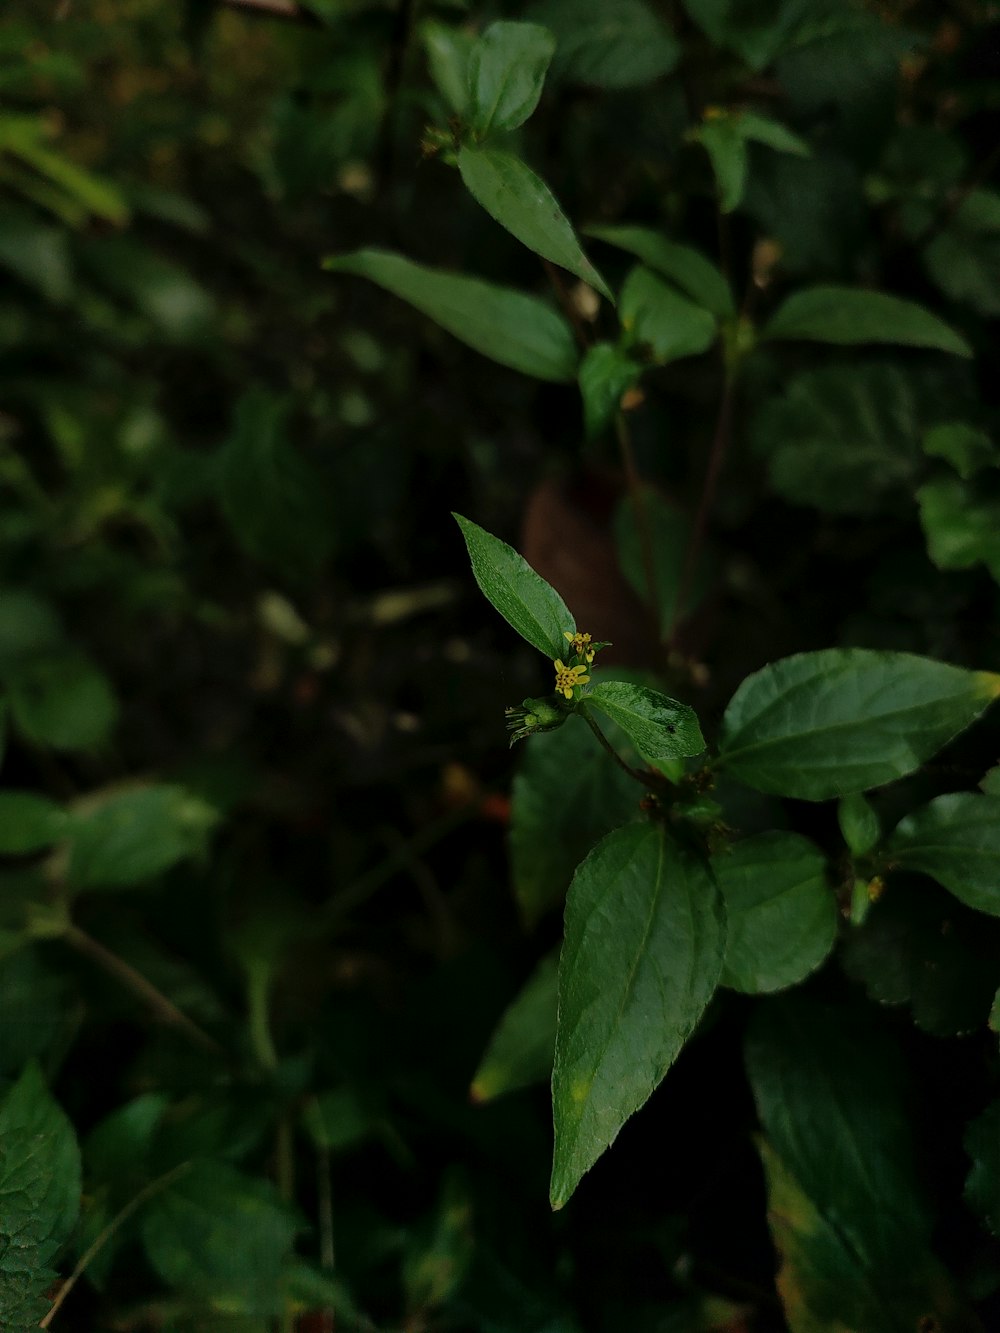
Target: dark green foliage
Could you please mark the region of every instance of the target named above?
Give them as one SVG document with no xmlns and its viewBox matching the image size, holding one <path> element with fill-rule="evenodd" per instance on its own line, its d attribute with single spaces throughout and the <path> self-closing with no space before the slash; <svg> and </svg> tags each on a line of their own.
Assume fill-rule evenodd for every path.
<svg viewBox="0 0 1000 1333">
<path fill-rule="evenodd" d="M 984 0 L 501 0 L 183 0 L 8 0 L 0 45 L 0 1327 L 225 1333 L 989 1333 L 1000 1325 L 1000 409 L 994 358 L 1000 285 L 996 14 Z"/>
</svg>

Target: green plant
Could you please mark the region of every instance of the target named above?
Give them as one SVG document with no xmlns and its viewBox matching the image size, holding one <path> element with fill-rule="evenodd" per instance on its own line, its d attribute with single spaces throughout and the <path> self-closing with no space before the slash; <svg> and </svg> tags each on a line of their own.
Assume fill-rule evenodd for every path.
<svg viewBox="0 0 1000 1333">
<path fill-rule="evenodd" d="M 927 0 L 226 0 L 10 3 L 0 43 L 0 1316 L 3 1328 L 117 1328 L 154 1333 L 318 1333 L 983 1333 L 1000 1323 L 1000 767 L 1000 494 L 992 356 L 1000 281 L 993 7 Z M 476 581 L 527 648 L 476 600 L 449 509 L 459 518 Z"/>
</svg>

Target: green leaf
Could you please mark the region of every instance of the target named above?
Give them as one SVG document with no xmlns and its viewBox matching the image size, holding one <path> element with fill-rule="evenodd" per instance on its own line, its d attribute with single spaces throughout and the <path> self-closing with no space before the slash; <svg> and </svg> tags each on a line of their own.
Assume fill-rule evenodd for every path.
<svg viewBox="0 0 1000 1333">
<path fill-rule="evenodd" d="M 706 747 L 694 709 L 655 690 L 622 681 L 611 680 L 595 684 L 585 697 L 586 706 L 596 708 L 620 727 L 647 761 L 654 764 L 669 760 L 700 754 Z"/>
<path fill-rule="evenodd" d="M 427 20 L 421 27 L 420 32 L 427 54 L 431 76 L 438 90 L 453 112 L 462 119 L 469 112 L 469 60 L 476 40 L 470 32 L 433 20 Z"/>
<path fill-rule="evenodd" d="M 1000 192 L 974 189 L 964 200 L 952 220 L 929 243 L 924 253 L 924 263 L 931 278 L 946 295 L 987 317 L 1000 316 Z"/>
<path fill-rule="evenodd" d="M 580 364 L 579 381 L 583 401 L 585 432 L 589 440 L 594 439 L 610 425 L 618 411 L 623 394 L 636 384 L 643 370 L 623 349 L 614 344 L 603 342 L 589 348 Z"/>
<path fill-rule="evenodd" d="M 941 570 L 968 569 L 981 563 L 986 566 L 993 578 L 1000 582 L 1000 496 L 980 497 L 972 485 L 954 477 L 943 477 L 920 487 L 917 492 L 921 523 L 927 543 L 928 554 L 935 565 Z"/>
<path fill-rule="evenodd" d="M 969 480 L 979 472 L 1000 465 L 1000 452 L 985 432 L 967 423 L 961 422 L 949 422 L 936 425 L 925 432 L 922 441 L 924 451 L 927 455 L 943 458 L 949 462 L 963 480 Z"/>
<path fill-rule="evenodd" d="M 55 1279 L 50 1264 L 70 1234 L 78 1216 L 81 1192 L 79 1151 L 72 1125 L 48 1092 L 37 1066 L 33 1062 L 7 1093 L 0 1108 L 0 1323 L 6 1333 L 24 1333 L 37 1327 L 48 1306 L 45 1294 Z"/>
<path fill-rule="evenodd" d="M 829 366 L 799 374 L 786 382 L 780 395 L 768 398 L 751 423 L 751 440 L 755 452 L 767 459 L 770 482 L 777 492 L 792 503 L 812 506 L 825 512 L 864 515 L 879 513 L 897 493 L 909 500 L 922 462 L 920 446 L 921 413 L 925 406 L 921 385 L 893 364 L 876 364 L 855 366 Z"/>
<path fill-rule="evenodd" d="M 384 250 L 366 249 L 347 256 L 325 260 L 324 269 L 366 277 L 418 309 L 464 343 L 497 362 L 543 380 L 562 382 L 574 379 L 579 359 L 571 328 L 549 305 L 537 298 L 478 279 L 436 271 Z"/>
<path fill-rule="evenodd" d="M 642 487 L 641 492 L 643 509 L 650 536 L 658 606 L 655 610 L 661 633 L 673 626 L 678 614 L 677 600 L 691 542 L 691 519 L 681 508 L 669 504 L 659 492 L 650 487 Z M 614 530 L 621 570 L 644 603 L 650 598 L 635 505 L 631 497 L 623 497 L 615 511 Z M 694 611 L 707 592 L 712 574 L 712 563 L 709 553 L 702 549 L 683 610 L 685 617 Z"/>
<path fill-rule="evenodd" d="M 459 150 L 458 163 L 463 182 L 476 201 L 501 225 L 533 252 L 571 272 L 593 287 L 613 303 L 614 298 L 605 281 L 584 253 L 570 223 L 545 182 L 514 154 L 494 148 L 465 145 Z"/>
<path fill-rule="evenodd" d="M 802 157 L 811 156 L 811 149 L 806 142 L 779 122 L 754 112 L 744 111 L 738 114 L 737 127 L 744 139 L 764 145 L 780 152 Z"/>
<path fill-rule="evenodd" d="M 929 1251 L 933 1217 L 918 1186 L 911 1114 L 912 1095 L 906 1085 L 895 1044 L 874 1028 L 869 1010 L 826 1007 L 798 996 L 760 1004 L 752 1021 L 746 1049 L 747 1068 L 767 1143 L 762 1147 L 769 1188 L 769 1219 L 780 1259 L 778 1285 L 791 1333 L 840 1333 L 848 1328 L 883 1333 L 909 1333 L 930 1317 L 941 1327 L 968 1327 L 948 1322 L 959 1313 L 947 1276 Z"/>
<path fill-rule="evenodd" d="M 235 537 L 245 552 L 262 564 L 302 579 L 313 576 L 330 554 L 335 540 L 331 522 L 332 503 L 322 475 L 298 452 L 289 437 L 287 422 L 291 407 L 289 399 L 257 387 L 244 393 L 237 401 L 233 429 L 221 451 L 219 480 L 222 508 Z"/>
<path fill-rule="evenodd" d="M 65 812 L 54 802 L 41 794 L 29 791 L 0 791 L 0 854 L 17 855 L 32 853 L 49 846 L 63 836 L 66 819 Z"/>
<path fill-rule="evenodd" d="M 473 1079 L 469 1093 L 473 1101 L 481 1103 L 534 1084 L 548 1081 L 552 1071 L 555 1044 L 558 990 L 558 951 L 554 951 L 540 962 L 525 985 L 503 1014 Z"/>
<path fill-rule="evenodd" d="M 973 1165 L 966 1182 L 965 1197 L 970 1206 L 984 1218 L 989 1229 L 995 1236 L 1000 1237 L 1000 1101 L 995 1101 L 978 1117 L 970 1123 L 965 1134 L 964 1145 Z"/>
<path fill-rule="evenodd" d="M 77 750 L 90 749 L 107 739 L 118 718 L 118 707 L 106 676 L 83 655 L 69 650 L 38 657 L 25 664 L 8 682 L 11 717 L 19 731 L 31 741 L 58 749 Z"/>
<path fill-rule="evenodd" d="M 862 984 L 873 1002 L 882 1005 L 909 1005 L 916 1027 L 941 1038 L 981 1031 L 990 1009 L 991 998 L 1000 982 L 1000 925 L 966 908 L 929 879 L 892 880 L 869 911 L 862 925 L 848 933 L 840 953 L 847 975 Z"/>
<path fill-rule="evenodd" d="M 668 240 L 658 232 L 637 225 L 586 227 L 585 233 L 636 256 L 649 268 L 670 281 L 696 303 L 721 319 L 733 318 L 737 311 L 729 284 L 716 266 L 697 250 Z"/>
<path fill-rule="evenodd" d="M 281 1278 L 299 1225 L 270 1182 L 246 1176 L 224 1162 L 205 1160 L 196 1162 L 146 1206 L 141 1230 L 148 1260 L 166 1285 L 232 1314 L 277 1314 L 282 1306 Z"/>
<path fill-rule="evenodd" d="M 636 87 L 649 83 L 674 69 L 681 51 L 670 30 L 642 0 L 543 0 L 529 9 L 530 17 L 555 32 L 557 43 L 552 72 L 572 81 L 612 89 Z"/>
<path fill-rule="evenodd" d="M 0 676 L 9 677 L 33 657 L 42 655 L 61 646 L 63 642 L 63 631 L 50 604 L 28 590 L 4 587 L 0 593 Z"/>
<path fill-rule="evenodd" d="M 879 840 L 881 830 L 878 816 L 866 798 L 861 793 L 853 793 L 842 798 L 838 804 L 838 821 L 842 835 L 852 855 L 861 856 L 870 851 Z"/>
<path fill-rule="evenodd" d="M 528 565 L 515 550 L 471 521 L 457 514 L 453 514 L 463 533 L 477 584 L 489 602 L 525 640 L 551 661 L 561 657 L 567 646 L 565 634 L 575 635 L 576 625 L 560 595 Z"/>
<path fill-rule="evenodd" d="M 75 890 L 129 888 L 159 875 L 178 862 L 202 852 L 209 832 L 218 817 L 212 807 L 179 785 L 160 785 L 108 795 L 95 809 L 73 815 L 68 831 L 71 841 L 67 880 Z"/>
<path fill-rule="evenodd" d="M 560 730 L 535 736 L 524 749 L 521 766 L 513 781 L 510 832 L 510 858 L 514 893 L 526 924 L 533 927 L 548 910 L 561 904 L 578 863 L 605 834 L 636 816 L 641 792 L 636 783 L 606 755 L 582 719 L 570 718 Z M 621 753 L 620 736 L 616 727 L 608 737 Z"/>
<path fill-rule="evenodd" d="M 940 796 L 905 817 L 888 840 L 886 852 L 892 864 L 932 876 L 962 902 L 978 911 L 1000 917 L 1000 798 L 976 792 L 958 792 Z"/>
<path fill-rule="evenodd" d="M 745 140 L 733 118 L 726 116 L 704 122 L 698 129 L 695 136 L 705 149 L 708 154 L 716 180 L 719 198 L 719 207 L 722 213 L 732 212 L 742 201 L 746 186 L 748 166 L 748 155 Z"/>
<path fill-rule="evenodd" d="M 625 1121 L 640 1108 L 661 1081 L 696 1026 L 715 989 L 721 969 L 726 937 L 723 904 L 708 866 L 680 846 L 661 826 L 634 825 L 611 832 L 579 866 L 567 899 L 565 940 L 560 963 L 558 1031 L 553 1076 L 555 1144 L 550 1196 L 554 1208 L 562 1208 L 585 1173 L 614 1140 Z"/>
<path fill-rule="evenodd" d="M 865 515 L 910 505 L 919 479 L 927 472 L 922 446 L 925 421 L 939 417 L 941 397 L 951 392 L 952 375 L 939 364 L 938 373 L 917 373 L 897 363 L 877 361 L 862 366 L 834 365 L 794 376 L 780 394 L 766 399 L 751 424 L 751 439 L 755 451 L 767 459 L 771 481 L 776 490 L 793 503 L 811 505 L 826 512 Z"/>
<path fill-rule="evenodd" d="M 988 770 L 979 783 L 979 787 L 985 794 L 993 796 L 1000 797 L 1000 766 L 996 766 Z"/>
<path fill-rule="evenodd" d="M 470 119 L 472 131 L 480 138 L 492 133 L 509 131 L 518 127 L 532 114 L 540 98 L 547 70 L 555 49 L 555 38 L 549 30 L 534 23 L 498 21 L 489 26 L 471 50 L 468 68 Z"/>
<path fill-rule="evenodd" d="M 775 991 L 798 983 L 822 964 L 833 947 L 837 930 L 837 908 L 827 881 L 827 859 L 811 841 L 794 833 L 774 832 L 748 837 L 710 860 L 725 902 L 728 929 L 721 985 L 750 994 Z"/>
<path fill-rule="evenodd" d="M 660 364 L 704 352 L 715 342 L 717 331 L 716 320 L 710 312 L 688 300 L 646 268 L 638 266 L 631 271 L 622 289 L 619 312 L 622 325 L 633 343 L 648 346 L 655 361 Z"/>
<path fill-rule="evenodd" d="M 860 649 L 831 649 L 791 656 L 750 675 L 739 687 L 724 714 L 720 743 L 720 763 L 730 774 L 757 790 L 814 802 L 874 788 L 911 773 L 978 717 L 1000 691 L 1000 675 L 973 672 L 911 654 Z"/>
<path fill-rule="evenodd" d="M 808 288 L 791 295 L 764 326 L 763 336 L 772 339 L 804 340 L 841 345 L 880 343 L 935 349 L 965 357 L 972 357 L 972 349 L 965 340 L 946 324 L 917 303 L 884 293 L 831 285 Z"/>
</svg>

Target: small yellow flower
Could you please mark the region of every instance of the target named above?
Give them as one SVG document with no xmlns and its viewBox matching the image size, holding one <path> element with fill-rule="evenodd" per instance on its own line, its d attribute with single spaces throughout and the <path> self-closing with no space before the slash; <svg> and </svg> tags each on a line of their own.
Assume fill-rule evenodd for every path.
<svg viewBox="0 0 1000 1333">
<path fill-rule="evenodd" d="M 594 658 L 594 651 L 588 647 L 592 641 L 592 636 L 588 633 L 576 633 L 564 632 L 564 637 L 571 646 L 574 654 L 585 658 L 588 663 L 592 662 Z"/>
<path fill-rule="evenodd" d="M 567 700 L 572 700 L 575 688 L 589 682 L 590 678 L 586 673 L 586 667 L 582 665 L 569 667 L 565 665 L 561 659 L 556 659 L 554 663 L 556 675 L 555 689 L 557 693 L 562 693 Z"/>
</svg>

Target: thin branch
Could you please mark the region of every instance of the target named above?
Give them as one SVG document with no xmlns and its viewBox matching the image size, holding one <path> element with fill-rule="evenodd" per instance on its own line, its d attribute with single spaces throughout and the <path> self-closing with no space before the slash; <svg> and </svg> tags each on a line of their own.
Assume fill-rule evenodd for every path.
<svg viewBox="0 0 1000 1333">
<path fill-rule="evenodd" d="M 133 966 L 77 926 L 71 924 L 61 937 L 79 952 L 96 963 L 144 1002 L 161 1021 L 184 1032 L 195 1045 L 214 1055 L 224 1055 L 223 1047 L 185 1014 L 160 990 Z"/>
<path fill-rule="evenodd" d="M 735 376 L 728 367 L 700 499 L 680 581 L 669 638 L 670 646 L 674 646 L 678 627 L 689 600 L 694 578 L 702 552 L 709 518 L 714 502 L 719 479 L 731 436 L 735 383 Z"/>
<path fill-rule="evenodd" d="M 651 523 L 631 440 L 631 435 L 623 413 L 619 411 L 615 416 L 616 433 L 627 487 L 634 514 L 650 614 L 659 629 L 661 623 L 661 613 Z"/>
<path fill-rule="evenodd" d="M 189 1170 L 191 1163 L 185 1161 L 149 1183 L 142 1189 L 111 1219 L 81 1256 L 72 1272 L 60 1289 L 48 1311 L 39 1324 L 39 1328 L 48 1328 L 62 1305 L 83 1273 L 102 1248 L 137 1209 L 150 1198 Z"/>
<path fill-rule="evenodd" d="M 658 775 L 651 771 L 643 772 L 632 767 L 619 755 L 590 713 L 584 706 L 579 712 L 609 756 L 634 780 L 638 782 L 647 790 L 656 784 Z"/>
<path fill-rule="evenodd" d="M 418 859 L 445 837 L 471 819 L 481 807 L 482 797 L 477 796 L 426 825 L 423 829 L 383 860 L 342 889 L 329 903 L 319 924 L 320 930 L 336 927 L 348 913 L 362 905 L 398 873 L 407 869 L 414 859 Z"/>
</svg>

